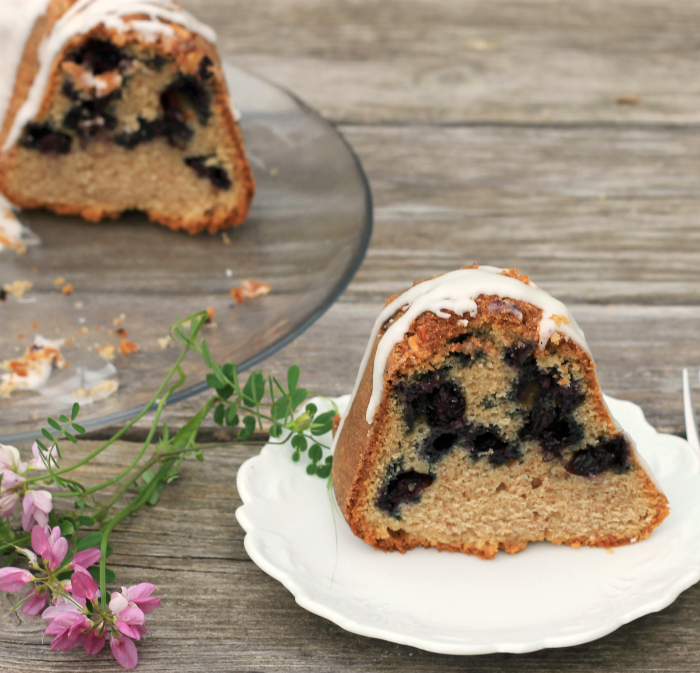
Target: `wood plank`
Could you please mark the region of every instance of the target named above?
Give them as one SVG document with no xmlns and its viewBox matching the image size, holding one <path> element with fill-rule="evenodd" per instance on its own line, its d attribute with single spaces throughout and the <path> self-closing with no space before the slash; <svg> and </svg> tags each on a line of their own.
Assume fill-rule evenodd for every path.
<svg viewBox="0 0 700 673">
<path fill-rule="evenodd" d="M 128 585 L 142 581 L 156 582 L 163 606 L 148 617 L 149 633 L 139 648 L 139 671 L 193 673 L 197 671 L 371 671 L 394 672 L 435 670 L 453 672 L 468 670 L 480 672 L 517 671 L 529 672 L 570 670 L 585 671 L 696 671 L 700 665 L 697 631 L 700 626 L 700 586 L 691 588 L 666 610 L 644 617 L 595 642 L 571 648 L 547 650 L 524 655 L 496 654 L 469 658 L 439 655 L 351 634 L 297 606 L 288 590 L 248 561 L 243 546 L 243 534 L 233 515 L 240 502 L 233 477 L 240 463 L 258 450 L 257 446 L 235 444 L 212 450 L 203 464 L 193 463 L 184 467 L 181 480 L 164 490 L 158 505 L 127 519 L 113 538 L 115 549 L 111 562 L 119 581 Z M 16 615 L 0 623 L 0 672 L 118 671 L 108 650 L 95 658 L 86 656 L 80 649 L 64 653 L 53 653 L 42 641 L 42 620 Z M 133 445 L 119 442 L 106 460 L 98 462 L 82 474 L 87 483 L 110 475 L 133 454 Z M 82 443 L 71 455 L 94 449 L 94 444 Z"/>
<path fill-rule="evenodd" d="M 649 420 L 659 431 L 685 436 L 681 392 L 681 371 L 683 367 L 700 367 L 700 340 L 696 337 L 700 318 L 700 306 L 660 306 L 571 304 L 571 310 L 584 331 L 597 363 L 597 369 L 603 390 L 612 396 L 630 400 L 640 405 Z M 301 384 L 317 394 L 336 396 L 351 392 L 371 328 L 384 303 L 338 303 L 299 339 L 261 364 L 262 371 L 284 378 L 288 367 L 297 363 L 302 370 Z M 209 395 L 203 394 L 166 409 L 165 420 L 171 428 L 182 426 L 205 402 Z M 232 440 L 236 431 L 218 428 L 211 418 L 203 426 L 202 440 L 215 441 Z M 151 417 L 147 416 L 139 423 L 137 432 L 127 437 L 143 437 Z M 99 436 L 106 437 L 113 429 L 99 430 Z M 696 393 L 697 410 L 700 418 L 700 395 Z M 697 387 L 696 377 L 692 386 Z"/>
<path fill-rule="evenodd" d="M 589 128 L 562 129 L 391 127 L 345 126 L 341 129 L 358 153 L 371 181 L 375 205 L 376 227 L 367 260 L 343 299 L 383 298 L 404 289 L 410 282 L 475 262 L 519 267 L 563 301 L 612 303 L 625 302 L 697 304 L 700 300 L 700 228 L 698 222 L 700 183 L 700 139 L 696 134 L 677 129 Z"/>
<path fill-rule="evenodd" d="M 334 121 L 360 123 L 429 122 L 444 124 L 512 123 L 527 124 L 697 124 L 700 120 L 700 89 L 697 85 L 700 50 L 695 36 L 700 28 L 697 2 L 642 0 L 590 0 L 586 3 L 548 0 L 353 0 L 267 0 L 251 3 L 244 0 L 185 0 L 184 4 L 219 31 L 219 47 L 225 57 L 286 87 Z M 637 96 L 638 104 L 616 104 L 619 97 Z"/>
</svg>

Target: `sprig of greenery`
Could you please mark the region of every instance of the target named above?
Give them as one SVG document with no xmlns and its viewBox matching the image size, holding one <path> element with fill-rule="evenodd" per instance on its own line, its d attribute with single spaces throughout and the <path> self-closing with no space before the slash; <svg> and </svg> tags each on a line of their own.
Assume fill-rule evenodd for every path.
<svg viewBox="0 0 700 673">
<path fill-rule="evenodd" d="M 329 479 L 332 467 L 332 456 L 326 455 L 330 448 L 319 439 L 331 430 L 337 408 L 321 414 L 313 403 L 307 403 L 310 392 L 299 385 L 300 369 L 294 364 L 287 372 L 286 387 L 275 377 L 256 369 L 241 386 L 237 366 L 231 363 L 220 365 L 213 359 L 209 346 L 199 335 L 209 316 L 205 310 L 176 322 L 170 329 L 171 338 L 182 347 L 181 353 L 144 410 L 95 450 L 73 464 L 62 466 L 61 442 L 77 443 L 77 436 L 86 432 L 76 421 L 81 408 L 74 404 L 70 416 L 62 415 L 57 419 L 49 418 L 37 441 L 40 457 L 48 473 L 29 477 L 23 482 L 24 494 L 32 488 L 58 488 L 53 497 L 73 499 L 73 508 L 60 513 L 55 510 L 49 516 L 50 525 L 59 527 L 72 546 L 67 557 L 66 565 L 74 552 L 93 547 L 103 550 L 99 566 L 91 569 L 100 585 L 102 608 L 106 609 L 107 585 L 115 580 L 115 573 L 105 564 L 112 551 L 109 541 L 111 533 L 121 521 L 145 506 L 157 504 L 161 491 L 179 477 L 180 466 L 186 458 L 204 459 L 204 451 L 209 447 L 197 444 L 197 435 L 203 422 L 211 412 L 217 425 L 239 428 L 237 438 L 242 441 L 249 439 L 256 429 L 265 430 L 280 443 L 290 440 L 293 451 L 291 459 L 298 462 L 305 451 L 310 461 L 306 468 L 307 474 Z M 186 381 L 181 364 L 190 351 L 200 354 L 209 370 L 207 381 L 215 393 L 188 422 L 173 435 L 163 423 L 160 440 L 156 437 L 163 411 L 172 394 Z M 87 487 L 66 475 L 90 462 L 105 451 L 149 411 L 155 412 L 147 437 L 129 465 L 118 475 L 92 487 Z M 15 548 L 28 545 L 30 535 L 14 529 L 0 518 L 0 567 L 9 563 Z M 106 501 L 96 496 L 105 489 L 117 485 L 116 489 Z M 121 508 L 113 512 L 126 499 Z"/>
</svg>

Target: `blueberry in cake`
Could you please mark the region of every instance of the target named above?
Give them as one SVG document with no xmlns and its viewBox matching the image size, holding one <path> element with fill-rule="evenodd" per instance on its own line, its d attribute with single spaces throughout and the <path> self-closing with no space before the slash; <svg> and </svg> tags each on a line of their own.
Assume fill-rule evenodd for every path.
<svg viewBox="0 0 700 673">
<path fill-rule="evenodd" d="M 244 221 L 254 192 L 254 182 L 228 96 L 212 29 L 196 20 L 172 0 L 50 0 L 46 14 L 38 19 L 27 43 L 0 136 L 0 190 L 14 203 L 24 208 L 44 207 L 59 213 L 79 215 L 93 221 L 116 216 L 129 209 L 144 210 L 151 219 L 178 230 L 214 232 Z"/>
<path fill-rule="evenodd" d="M 668 515 L 668 503 L 636 453 L 631 439 L 617 426 L 603 400 L 587 343 L 567 308 L 515 270 L 473 266 L 422 282 L 390 301 L 377 320 L 358 377 L 350 408 L 336 433 L 332 480 L 339 506 L 355 535 L 379 549 L 406 551 L 420 545 L 492 558 L 499 549 L 516 554 L 530 542 L 544 540 L 559 544 L 613 547 L 645 539 Z"/>
</svg>

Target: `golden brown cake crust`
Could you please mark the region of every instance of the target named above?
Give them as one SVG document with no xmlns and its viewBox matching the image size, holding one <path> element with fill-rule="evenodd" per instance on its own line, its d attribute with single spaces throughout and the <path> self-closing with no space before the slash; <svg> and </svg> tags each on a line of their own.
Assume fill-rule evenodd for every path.
<svg viewBox="0 0 700 673">
<path fill-rule="evenodd" d="M 373 528 L 367 524 L 359 505 L 371 476 L 370 471 L 380 450 L 379 439 L 383 436 L 389 415 L 391 385 L 398 377 L 414 372 L 432 358 L 436 350 L 466 331 L 461 317 L 448 311 L 451 315 L 446 320 L 427 311 L 415 319 L 402 341 L 396 345 L 388 359 L 384 379 L 384 393 L 370 425 L 365 418 L 372 391 L 373 364 L 378 345 L 388 325 L 381 330 L 368 361 L 352 405 L 345 420 L 335 448 L 333 467 L 333 484 L 338 504 L 353 532 L 364 541 L 381 550 L 405 552 L 418 546 L 433 547 L 447 551 L 458 551 L 488 559 L 493 558 L 499 547 L 512 554 L 524 549 L 527 543 L 516 542 L 484 547 L 441 543 L 403 531 L 389 530 L 389 536 L 379 537 Z M 642 489 L 652 515 L 649 521 L 633 538 L 609 535 L 594 537 L 587 535 L 559 538 L 548 536 L 549 541 L 576 547 L 583 545 L 605 548 L 624 545 L 646 538 L 668 515 L 668 500 L 658 489 L 632 454 L 629 459 L 642 479 Z M 497 296 L 482 296 L 477 299 L 478 315 L 469 318 L 469 330 L 477 330 L 486 322 L 495 330 L 515 330 L 523 340 L 537 342 L 541 310 L 527 303 L 509 299 L 523 314 L 522 324 L 518 326 L 510 314 L 493 314 L 486 309 Z M 557 348 L 559 353 L 567 353 L 584 365 L 585 382 L 597 422 L 611 434 L 620 433 L 603 401 L 592 359 L 578 344 L 555 334 L 553 338 L 559 341 Z"/>
<path fill-rule="evenodd" d="M 150 220 L 163 224 L 172 229 L 181 229 L 193 234 L 202 231 L 215 232 L 241 223 L 246 219 L 255 190 L 255 184 L 250 166 L 247 160 L 242 136 L 233 116 L 217 49 L 204 38 L 177 24 L 170 23 L 176 34 L 176 38 L 159 36 L 156 40 L 146 40 L 137 30 L 123 34 L 100 25 L 83 35 L 76 35 L 66 43 L 54 62 L 49 80 L 36 119 L 43 119 L 61 88 L 62 74 L 59 66 L 66 54 L 90 38 L 110 41 L 120 47 L 127 44 L 144 46 L 165 58 L 174 59 L 182 73 L 194 73 L 204 56 L 210 59 L 217 74 L 212 80 L 214 88 L 212 107 L 222 119 L 229 145 L 229 154 L 234 166 L 234 186 L 237 196 L 234 206 L 223 208 L 218 204 L 196 218 L 167 214 L 156 208 L 143 208 Z M 5 143 L 16 115 L 24 102 L 39 68 L 38 54 L 39 46 L 61 16 L 76 0 L 51 0 L 45 14 L 37 19 L 26 45 L 6 115 L 0 133 L 0 147 Z M 107 218 L 116 218 L 129 208 L 117 209 L 92 203 L 44 200 L 25 196 L 12 179 L 21 149 L 17 143 L 0 155 L 0 190 L 11 202 L 23 208 L 47 208 L 59 214 L 74 214 L 94 222 Z M 131 18 L 148 18 L 135 14 Z"/>
</svg>

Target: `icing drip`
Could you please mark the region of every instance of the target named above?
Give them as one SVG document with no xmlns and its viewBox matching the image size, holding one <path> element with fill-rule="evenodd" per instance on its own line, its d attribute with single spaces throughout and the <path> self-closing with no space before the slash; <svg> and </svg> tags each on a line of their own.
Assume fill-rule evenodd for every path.
<svg viewBox="0 0 700 673">
<path fill-rule="evenodd" d="M 3 147 L 4 152 L 18 140 L 24 126 L 35 117 L 40 107 L 56 56 L 61 53 L 66 43 L 76 35 L 86 33 L 101 24 L 122 34 L 132 30 L 139 32 L 146 40 L 153 41 L 160 36 L 173 36 L 175 31 L 166 21 L 181 25 L 212 43 L 216 41 L 216 34 L 210 27 L 198 21 L 171 0 L 78 0 L 58 19 L 49 35 L 43 41 L 38 50 L 39 69 L 25 101 L 14 118 L 12 127 Z M 139 14 L 150 18 L 129 20 L 123 17 Z"/>
<path fill-rule="evenodd" d="M 363 359 L 352 395 L 351 406 L 375 344 L 384 323 L 400 310 L 404 310 L 387 329 L 378 345 L 373 365 L 372 392 L 366 413 L 366 421 L 371 424 L 384 390 L 384 375 L 387 361 L 395 346 L 402 341 L 415 319 L 425 312 L 430 312 L 441 318 L 450 318 L 450 311 L 461 316 L 475 316 L 477 311 L 476 298 L 482 295 L 494 295 L 502 298 L 526 302 L 541 309 L 543 313 L 538 329 L 540 348 L 544 348 L 552 335 L 556 332 L 575 342 L 590 355 L 583 333 L 564 304 L 539 288 L 533 283 L 527 284 L 509 276 L 502 275 L 503 269 L 487 266 L 474 269 L 461 269 L 415 285 L 386 306 L 375 322 Z M 341 435 L 342 421 L 335 438 Z M 461 323 L 468 324 L 468 318 Z"/>
</svg>

